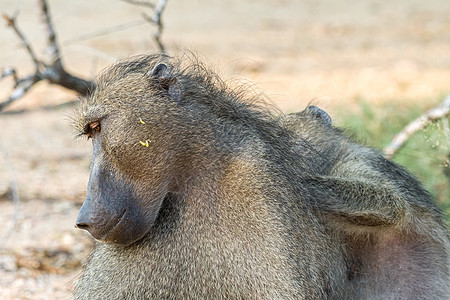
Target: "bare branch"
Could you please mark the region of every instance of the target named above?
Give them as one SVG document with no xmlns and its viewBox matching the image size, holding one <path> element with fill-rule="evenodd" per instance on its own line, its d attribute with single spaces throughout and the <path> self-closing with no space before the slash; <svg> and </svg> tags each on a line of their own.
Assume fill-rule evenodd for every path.
<svg viewBox="0 0 450 300">
<path fill-rule="evenodd" d="M 16 24 L 16 16 L 12 17 L 10 17 L 5 14 L 3 14 L 3 18 L 6 20 L 8 28 L 9 27 L 11 27 L 20 39 L 27 50 L 35 66 L 36 70 L 38 70 L 39 69 L 40 61 L 38 60 L 36 55 L 29 42 L 25 36 L 21 31 Z"/>
<path fill-rule="evenodd" d="M 165 48 L 161 41 L 161 36 L 163 29 L 163 24 L 161 19 L 162 15 L 163 12 L 167 4 L 167 0 L 159 0 L 154 12 L 152 20 L 157 26 L 157 30 L 154 33 L 154 38 L 157 43 L 159 47 L 161 52 L 165 52 Z"/>
<path fill-rule="evenodd" d="M 161 27 L 163 26 L 161 22 L 161 16 L 167 4 L 167 0 L 159 0 L 154 12 L 153 20 L 157 25 Z"/>
<path fill-rule="evenodd" d="M 0 103 L 0 111 L 1 111 L 8 106 L 8 105 L 24 96 L 32 86 L 41 80 L 37 77 L 33 75 L 31 75 L 26 78 L 18 81 L 16 82 L 16 86 L 15 88 L 9 97 L 5 101 L 1 102 Z"/>
<path fill-rule="evenodd" d="M 135 5 L 140 6 L 149 7 L 153 9 L 155 8 L 155 5 L 153 3 L 146 1 L 129 0 L 121 0 L 121 1 Z"/>
<path fill-rule="evenodd" d="M 44 20 L 44 22 L 47 28 L 48 42 L 48 51 L 49 51 L 52 62 L 53 63 L 60 63 L 60 52 L 59 47 L 57 43 L 56 34 L 55 30 L 54 30 L 48 5 L 46 0 L 40 0 L 39 2 L 41 10 Z"/>
<path fill-rule="evenodd" d="M 450 95 L 444 99 L 444 101 L 437 107 L 429 110 L 419 117 L 411 122 L 399 133 L 393 138 L 391 142 L 384 150 L 384 154 L 386 158 L 391 159 L 395 154 L 405 143 L 413 134 L 420 130 L 421 130 L 433 121 L 446 117 L 450 114 Z"/>
<path fill-rule="evenodd" d="M 165 53 L 165 47 L 161 41 L 161 37 L 163 29 L 162 16 L 164 10 L 167 5 L 167 0 L 159 0 L 156 6 L 148 2 L 131 0 L 120 0 L 128 3 L 136 5 L 146 6 L 152 8 L 153 14 L 151 17 L 147 14 L 143 13 L 142 15 L 145 20 L 150 23 L 156 25 L 156 31 L 152 34 L 161 52 Z"/>
<path fill-rule="evenodd" d="M 47 79 L 51 83 L 57 84 L 63 87 L 74 91 L 80 95 L 85 96 L 91 93 L 95 89 L 95 85 L 93 81 L 83 79 L 79 77 L 72 75 L 65 70 L 62 66 L 62 64 L 57 64 L 56 66 L 54 65 L 51 67 L 47 67 L 41 75 L 42 79 Z"/>
<path fill-rule="evenodd" d="M 50 66 L 46 66 L 46 68 L 42 74 L 40 74 L 42 78 L 48 79 L 52 83 L 58 84 L 66 88 L 73 90 L 82 95 L 87 95 L 92 90 L 94 86 L 92 82 L 74 76 L 70 74 L 64 69 L 60 54 L 60 51 L 52 21 L 48 5 L 46 0 L 40 0 L 39 2 L 44 21 L 47 27 L 48 43 L 48 49 L 50 54 L 51 60 Z"/>
<path fill-rule="evenodd" d="M 14 89 L 8 98 L 0 103 L 0 111 L 13 102 L 25 95 L 33 85 L 42 80 L 47 80 L 51 83 L 56 84 L 76 92 L 81 95 L 88 95 L 95 87 L 93 81 L 83 79 L 73 75 L 66 71 L 63 65 L 59 45 L 57 41 L 57 35 L 53 25 L 49 7 L 47 0 L 39 0 L 40 9 L 46 26 L 48 50 L 50 57 L 49 63 L 39 59 L 25 36 L 17 26 L 16 21 L 17 14 L 11 17 L 5 15 L 3 16 L 7 23 L 15 32 L 22 42 L 31 58 L 35 66 L 35 73 L 19 79 L 14 68 L 4 70 L 1 75 L 0 80 L 11 75 L 15 82 Z M 161 52 L 165 52 L 165 48 L 161 40 L 161 36 L 163 28 L 162 18 L 162 14 L 167 4 L 167 0 L 161 0 L 155 5 L 148 1 L 138 0 L 122 0 L 122 1 L 136 5 L 148 7 L 153 10 L 153 17 L 145 16 L 146 20 L 156 25 L 157 28 L 154 34 L 154 38 L 158 45 Z"/>
<path fill-rule="evenodd" d="M 38 59 L 30 44 L 23 34 L 16 25 L 16 17 L 3 16 L 6 21 L 8 26 L 12 28 L 18 36 L 26 48 L 35 65 L 35 72 L 21 79 L 17 77 L 15 69 L 11 68 L 5 69 L 1 75 L 0 80 L 11 75 L 15 82 L 14 89 L 8 98 L 0 103 L 0 111 L 13 102 L 25 95 L 33 85 L 42 80 L 47 80 L 51 83 L 57 84 L 61 86 L 74 91 L 81 95 L 87 95 L 93 90 L 95 86 L 93 82 L 75 76 L 67 72 L 63 66 L 61 59 L 59 46 L 57 42 L 56 33 L 53 26 L 48 5 L 46 0 L 39 0 L 40 7 L 47 30 L 48 47 L 50 54 L 50 63 L 45 63 Z"/>
<path fill-rule="evenodd" d="M 9 76 L 12 76 L 15 82 L 16 82 L 17 84 L 18 80 L 16 73 L 16 70 L 12 68 L 5 68 L 0 76 L 0 81 Z"/>
<path fill-rule="evenodd" d="M 13 76 L 15 82 L 14 89 L 8 98 L 4 101 L 0 103 L 0 112 L 10 104 L 24 96 L 30 89 L 33 85 L 42 80 L 48 80 L 49 82 L 57 84 L 74 91 L 81 95 L 88 95 L 95 87 L 94 82 L 74 76 L 68 73 L 62 68 L 45 67 L 44 72 L 37 72 L 20 79 L 17 78 L 15 70 L 10 68 L 3 71 L 3 72 L 0 76 L 0 80 L 8 76 Z"/>
</svg>

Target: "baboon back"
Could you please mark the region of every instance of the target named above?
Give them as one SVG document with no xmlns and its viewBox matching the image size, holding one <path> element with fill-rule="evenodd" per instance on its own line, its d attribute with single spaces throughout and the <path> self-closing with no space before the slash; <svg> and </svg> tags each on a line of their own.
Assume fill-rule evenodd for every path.
<svg viewBox="0 0 450 300">
<path fill-rule="evenodd" d="M 323 168 L 316 170 L 323 187 L 335 191 L 337 198 L 317 197 L 319 210 L 323 213 L 331 229 L 338 232 L 340 243 L 345 243 L 349 259 L 349 280 L 356 282 L 356 295 L 361 298 L 424 299 L 446 299 L 449 294 L 449 243 L 448 234 L 442 215 L 429 194 L 415 178 L 400 166 L 384 158 L 380 151 L 355 143 L 340 130 L 332 126 L 330 116 L 315 106 L 309 106 L 304 111 L 287 115 L 282 121 L 283 125 L 294 132 L 302 143 L 305 138 L 317 154 L 310 157 L 311 161 Z"/>
</svg>

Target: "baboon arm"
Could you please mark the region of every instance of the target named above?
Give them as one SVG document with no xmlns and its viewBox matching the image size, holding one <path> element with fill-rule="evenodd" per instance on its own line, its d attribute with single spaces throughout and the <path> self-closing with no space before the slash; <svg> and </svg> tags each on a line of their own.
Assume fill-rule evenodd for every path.
<svg viewBox="0 0 450 300">
<path fill-rule="evenodd" d="M 350 180 L 329 176 L 317 176 L 314 180 L 313 184 L 320 188 L 313 188 L 314 200 L 314 205 L 319 211 L 330 215 L 335 219 L 358 226 L 393 226 L 404 223 L 401 221 L 409 208 L 407 202 L 396 194 L 394 190 L 362 181 Z"/>
<path fill-rule="evenodd" d="M 349 270 L 349 280 L 364 282 L 364 289 L 360 297 L 354 298 L 395 299 L 448 299 L 449 257 L 449 247 L 448 234 L 440 216 L 434 212 L 435 207 L 425 205 L 429 200 L 428 195 L 421 203 L 413 203 L 413 199 L 418 202 L 421 190 L 411 191 L 409 195 L 404 196 L 404 191 L 395 189 L 402 184 L 407 185 L 406 181 L 392 181 L 388 180 L 383 183 L 376 181 L 372 183 L 362 176 L 359 181 L 352 176 L 346 179 L 332 176 L 319 176 L 314 179 L 319 187 L 311 189 L 323 191 L 316 194 L 313 200 L 318 212 L 336 235 L 342 238 L 341 242 L 346 249 L 352 261 Z"/>
</svg>

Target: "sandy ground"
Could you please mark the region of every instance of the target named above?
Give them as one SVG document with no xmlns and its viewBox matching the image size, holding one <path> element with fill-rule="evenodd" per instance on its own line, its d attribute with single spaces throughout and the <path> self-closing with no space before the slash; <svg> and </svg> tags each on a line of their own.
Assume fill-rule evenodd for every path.
<svg viewBox="0 0 450 300">
<path fill-rule="evenodd" d="M 400 101 L 406 105 L 420 101 L 435 102 L 450 92 L 450 7 L 447 0 L 395 0 L 387 2 L 382 0 L 344 1 L 291 0 L 233 1 L 180 0 L 170 1 L 164 16 L 165 29 L 162 39 L 172 52 L 188 49 L 197 52 L 228 78 L 239 78 L 253 83 L 284 111 L 300 110 L 312 100 L 332 113 L 340 108 L 355 109 L 355 103 L 361 99 L 375 103 Z M 90 144 L 84 140 L 74 140 L 68 121 L 72 106 L 66 103 L 75 97 L 70 92 L 42 83 L 35 86 L 27 95 L 0 114 L 0 221 L 3 225 L 0 231 L 0 299 L 69 299 L 73 281 L 91 246 L 91 240 L 85 233 L 73 228 L 77 212 L 84 198 L 89 169 Z M 156 47 L 151 38 L 153 28 L 141 20 L 142 9 L 120 1 L 92 0 L 67 1 L 49 0 L 65 64 L 72 73 L 88 78 L 119 58 L 155 51 Z M 10 15 L 20 8 L 18 23 L 41 57 L 46 55 L 45 39 L 36 0 L 2 0 L 0 11 Z M 3 25 L 0 29 L 0 67 L 16 67 L 21 77 L 33 70 L 30 60 L 11 30 Z M 3 80 L 0 84 L 0 100 L 10 93 L 11 81 Z M 14 184 L 18 188 L 20 203 L 14 204 L 12 194 Z"/>
</svg>

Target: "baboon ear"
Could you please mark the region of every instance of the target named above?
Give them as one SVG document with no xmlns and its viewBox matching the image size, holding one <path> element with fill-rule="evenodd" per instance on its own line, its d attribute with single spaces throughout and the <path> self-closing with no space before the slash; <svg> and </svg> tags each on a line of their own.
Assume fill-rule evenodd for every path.
<svg viewBox="0 0 450 300">
<path fill-rule="evenodd" d="M 162 89 L 164 89 L 167 93 L 174 101 L 179 102 L 181 99 L 181 89 L 178 83 L 177 78 L 172 74 L 168 68 L 164 63 L 160 63 L 155 66 L 151 71 L 148 77 L 157 80 Z"/>
<path fill-rule="evenodd" d="M 307 109 L 311 115 L 312 115 L 316 118 L 324 122 L 327 126 L 331 126 L 332 124 L 332 120 L 330 116 L 323 110 L 316 106 L 308 106 Z"/>
</svg>

